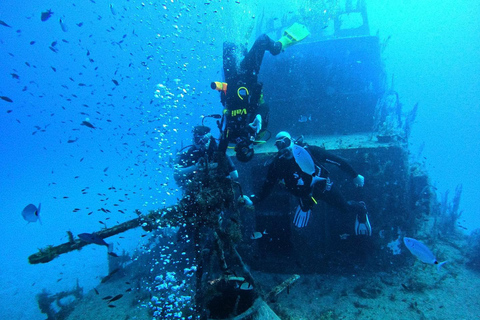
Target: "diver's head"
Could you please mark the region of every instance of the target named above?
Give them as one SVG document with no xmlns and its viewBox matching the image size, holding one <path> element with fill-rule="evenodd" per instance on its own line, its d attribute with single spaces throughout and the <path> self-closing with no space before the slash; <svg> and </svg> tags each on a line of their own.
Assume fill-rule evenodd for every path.
<svg viewBox="0 0 480 320">
<path fill-rule="evenodd" d="M 210 130 L 210 128 L 205 126 L 195 126 L 193 130 L 193 141 L 196 147 L 201 148 L 203 147 L 207 149 L 210 142 L 211 135 Z"/>
<path fill-rule="evenodd" d="M 235 149 L 236 158 L 241 162 L 247 162 L 251 160 L 253 158 L 254 154 L 253 144 L 252 142 L 247 140 L 248 139 L 242 139 L 241 141 L 236 144 Z"/>
<path fill-rule="evenodd" d="M 284 131 L 280 131 L 276 136 L 276 138 L 275 145 L 279 151 L 292 146 L 292 140 L 291 136 L 288 132 Z"/>
<path fill-rule="evenodd" d="M 277 147 L 279 153 L 288 158 L 290 158 L 290 155 L 293 155 L 291 151 L 292 151 L 292 147 L 293 145 L 291 136 L 288 132 L 284 131 L 280 131 L 276 136 L 275 146 Z"/>
</svg>

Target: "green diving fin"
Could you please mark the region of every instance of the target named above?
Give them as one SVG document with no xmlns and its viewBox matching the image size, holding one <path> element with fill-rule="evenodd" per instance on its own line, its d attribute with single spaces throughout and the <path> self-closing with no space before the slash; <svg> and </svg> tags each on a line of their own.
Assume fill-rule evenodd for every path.
<svg viewBox="0 0 480 320">
<path fill-rule="evenodd" d="M 310 33 L 307 28 L 303 25 L 299 23 L 294 23 L 294 24 L 285 30 L 284 34 L 278 41 L 282 43 L 282 50 L 284 50 L 288 47 L 306 38 Z"/>
</svg>

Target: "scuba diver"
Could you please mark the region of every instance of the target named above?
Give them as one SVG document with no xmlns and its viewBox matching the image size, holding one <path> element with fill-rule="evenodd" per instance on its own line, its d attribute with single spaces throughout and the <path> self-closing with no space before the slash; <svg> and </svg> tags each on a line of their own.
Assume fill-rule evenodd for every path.
<svg viewBox="0 0 480 320">
<path fill-rule="evenodd" d="M 356 213 L 355 234 L 371 236 L 372 231 L 365 202 L 346 201 L 343 196 L 330 179 L 329 173 L 322 165 L 327 163 L 335 165 L 350 176 L 357 187 L 364 187 L 364 177 L 356 172 L 345 160 L 328 152 L 322 148 L 305 144 L 295 143 L 288 132 L 282 131 L 276 135 L 275 145 L 279 151 L 269 166 L 266 179 L 259 193 L 250 197 L 243 196 L 245 204 L 251 206 L 265 199 L 270 193 L 277 182 L 283 180 L 287 191 L 299 198 L 299 204 L 297 208 L 293 222 L 299 229 L 307 226 L 311 214 L 311 210 L 318 200 L 322 200 L 345 213 Z"/>
<path fill-rule="evenodd" d="M 266 130 L 268 119 L 268 105 L 263 101 L 262 84 L 258 82 L 258 75 L 265 51 L 269 51 L 273 56 L 277 55 L 288 47 L 302 40 L 310 34 L 306 27 L 296 22 L 285 31 L 283 36 L 277 41 L 273 41 L 266 33 L 258 37 L 248 53 L 232 43 L 224 43 L 223 54 L 223 65 L 225 82 L 212 82 L 211 87 L 219 91 L 221 95 L 221 102 L 225 109 L 219 126 L 222 133 L 219 148 L 224 153 L 230 143 L 235 144 L 235 151 L 237 159 L 242 162 L 247 162 L 252 159 L 254 153 L 253 146 L 255 139 L 261 136 Z M 237 57 L 240 52 L 245 56 L 240 63 Z"/>
<path fill-rule="evenodd" d="M 185 186 L 197 172 L 209 169 L 217 169 L 220 160 L 216 154 L 218 147 L 214 137 L 210 133 L 210 128 L 202 125 L 194 127 L 193 132 L 193 145 L 185 152 L 180 155 L 176 165 L 174 167 L 174 178 L 178 185 Z M 225 176 L 229 176 L 232 180 L 238 180 L 238 173 L 233 163 L 229 157 L 226 157 L 227 161 L 227 166 L 228 172 L 225 173 Z"/>
</svg>

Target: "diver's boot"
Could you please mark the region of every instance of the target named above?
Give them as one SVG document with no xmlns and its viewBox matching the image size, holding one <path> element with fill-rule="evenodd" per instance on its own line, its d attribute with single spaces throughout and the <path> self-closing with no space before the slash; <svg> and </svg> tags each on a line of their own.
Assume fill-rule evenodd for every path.
<svg viewBox="0 0 480 320">
<path fill-rule="evenodd" d="M 355 204 L 358 205 L 361 212 L 357 213 L 356 217 L 355 226 L 355 233 L 356 235 L 360 235 L 371 236 L 372 234 L 372 229 L 369 220 L 368 216 L 368 212 L 365 203 L 362 201 Z"/>
<path fill-rule="evenodd" d="M 303 25 L 298 23 L 294 23 L 292 26 L 285 30 L 285 31 L 282 37 L 278 40 L 282 45 L 282 50 L 284 50 L 290 46 L 293 45 L 306 38 L 310 33 L 307 28 Z"/>
</svg>

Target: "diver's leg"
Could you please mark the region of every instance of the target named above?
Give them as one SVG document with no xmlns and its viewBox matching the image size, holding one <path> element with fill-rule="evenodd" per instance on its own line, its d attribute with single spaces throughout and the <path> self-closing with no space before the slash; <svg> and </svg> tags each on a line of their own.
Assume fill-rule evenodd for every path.
<svg viewBox="0 0 480 320">
<path fill-rule="evenodd" d="M 348 202 L 347 202 L 342 194 L 335 184 L 332 184 L 329 191 L 325 190 L 323 191 L 319 191 L 314 193 L 314 197 L 317 201 L 321 200 L 334 207 L 338 209 L 343 213 L 349 213 L 351 208 Z M 317 188 L 320 189 L 322 188 Z"/>
<path fill-rule="evenodd" d="M 336 187 L 335 184 L 333 184 L 330 191 L 318 192 L 319 193 L 314 195 L 316 200 L 320 199 L 332 206 L 335 207 L 344 213 L 351 214 L 355 216 L 355 235 L 366 235 L 371 236 L 372 230 L 369 220 L 368 215 L 368 211 L 364 202 L 362 201 L 349 201 L 347 202 L 341 193 Z"/>
<path fill-rule="evenodd" d="M 258 75 L 263 59 L 265 51 L 269 51 L 273 55 L 277 55 L 281 52 L 282 46 L 280 42 L 273 41 L 270 37 L 264 34 L 257 38 L 254 44 L 241 63 L 241 68 L 245 73 L 249 74 Z"/>
</svg>

